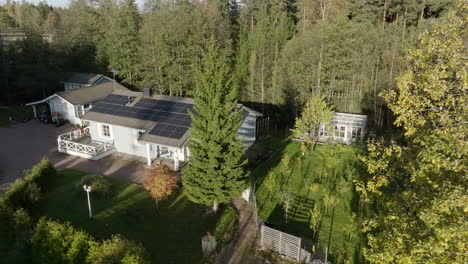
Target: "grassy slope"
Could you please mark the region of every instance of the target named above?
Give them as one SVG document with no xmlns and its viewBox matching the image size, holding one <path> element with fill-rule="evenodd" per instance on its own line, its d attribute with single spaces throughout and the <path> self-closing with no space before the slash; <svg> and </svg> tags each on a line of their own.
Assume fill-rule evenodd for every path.
<svg viewBox="0 0 468 264">
<path fill-rule="evenodd" d="M 69 221 L 75 226 L 85 230 L 97 238 L 103 239 L 108 238 L 113 234 L 119 233 L 134 241 L 141 242 L 151 255 L 153 263 L 197 263 L 201 258 L 201 238 L 208 231 L 213 231 L 222 212 L 215 215 L 207 215 L 205 207 L 194 204 L 188 201 L 181 191 L 170 199 L 159 203 L 159 210 L 157 210 L 156 204 L 140 186 L 119 181 L 112 180 L 113 186 L 112 194 L 106 198 L 101 198 L 91 193 L 91 197 L 94 219 L 89 221 L 86 197 L 86 193 L 76 185 L 80 178 L 86 174 L 82 172 L 71 170 L 63 170 L 63 176 L 57 182 L 54 187 L 45 194 L 35 213 L 36 217 L 45 215 L 63 221 Z"/>
<path fill-rule="evenodd" d="M 264 163 L 253 172 L 257 185 L 256 192 L 259 212 L 263 220 L 271 223 L 277 228 L 289 233 L 305 237 L 312 238 L 313 232 L 309 226 L 309 210 L 313 209 L 314 203 L 319 201 L 327 185 L 332 185 L 332 174 L 336 173 L 337 178 L 345 177 L 347 169 L 352 172 L 347 181 L 349 185 L 341 192 L 337 190 L 332 192 L 340 197 L 340 202 L 336 208 L 334 214 L 330 249 L 330 253 L 336 261 L 341 262 L 344 253 L 352 259 L 360 249 L 361 239 L 357 231 L 347 232 L 355 226 L 355 221 L 352 216 L 356 203 L 356 196 L 351 186 L 351 179 L 357 177 L 358 171 L 355 151 L 350 147 L 344 147 L 337 163 L 333 164 L 326 157 L 329 146 L 316 146 L 315 151 L 304 158 L 302 164 L 297 160 L 302 156 L 299 149 L 300 143 L 270 138 L 266 144 L 274 144 L 278 151 L 273 157 Z M 322 223 L 318 236 L 318 243 L 323 249 L 328 242 L 333 210 L 330 208 L 328 214 L 323 213 Z M 285 220 L 285 212 L 280 197 L 282 192 L 292 193 L 295 197 L 290 210 L 288 221 Z M 292 171 L 289 177 L 284 177 L 280 172 L 281 160 L 287 154 L 292 160 L 290 167 Z M 269 190 L 264 179 L 269 172 L 276 175 L 276 185 L 273 190 Z M 317 182 L 320 184 L 320 192 L 314 192 L 310 191 L 310 185 Z M 350 232 L 353 236 L 349 239 Z M 338 256 L 341 251 L 342 257 Z M 327 169 L 325 164 L 329 164 Z"/>
</svg>

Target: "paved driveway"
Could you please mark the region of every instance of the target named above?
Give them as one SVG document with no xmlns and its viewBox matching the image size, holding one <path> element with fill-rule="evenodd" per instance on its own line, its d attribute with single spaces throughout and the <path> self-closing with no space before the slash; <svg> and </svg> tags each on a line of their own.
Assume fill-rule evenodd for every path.
<svg viewBox="0 0 468 264">
<path fill-rule="evenodd" d="M 141 183 L 145 177 L 145 170 L 144 163 L 139 159 L 132 157 L 118 157 L 114 155 L 105 158 L 98 161 L 89 160 L 57 152 L 57 136 L 73 129 L 72 125 L 67 125 L 57 128 L 53 125 L 45 125 L 36 120 L 33 120 L 25 123 L 18 123 L 6 128 L 0 128 L 0 189 L 23 175 L 23 171 L 32 167 L 44 157 L 48 157 L 55 166 L 59 168 L 69 168 L 76 169 L 92 173 L 97 173 L 120 179 L 137 183 Z"/>
</svg>

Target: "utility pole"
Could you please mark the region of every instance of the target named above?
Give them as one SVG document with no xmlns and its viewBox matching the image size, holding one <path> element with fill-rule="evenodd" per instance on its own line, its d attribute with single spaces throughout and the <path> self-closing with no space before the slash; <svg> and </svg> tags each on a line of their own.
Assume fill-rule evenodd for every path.
<svg viewBox="0 0 468 264">
<path fill-rule="evenodd" d="M 92 212 L 91 208 L 90 199 L 89 193 L 91 192 L 91 186 L 84 185 L 83 187 L 87 194 L 88 207 L 89 211 L 89 218 L 92 218 Z"/>
</svg>

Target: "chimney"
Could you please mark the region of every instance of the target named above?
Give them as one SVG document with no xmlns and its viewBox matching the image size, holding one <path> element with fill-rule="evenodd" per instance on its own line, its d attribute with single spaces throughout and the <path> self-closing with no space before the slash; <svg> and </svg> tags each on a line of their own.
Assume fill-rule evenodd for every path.
<svg viewBox="0 0 468 264">
<path fill-rule="evenodd" d="M 152 95 L 152 88 L 151 90 L 150 86 L 143 86 L 143 96 L 146 97 L 151 97 Z"/>
</svg>

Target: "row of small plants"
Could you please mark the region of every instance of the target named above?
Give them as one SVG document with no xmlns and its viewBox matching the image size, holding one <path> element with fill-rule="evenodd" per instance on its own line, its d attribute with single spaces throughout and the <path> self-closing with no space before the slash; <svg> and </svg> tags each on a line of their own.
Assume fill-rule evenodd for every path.
<svg viewBox="0 0 468 264">
<path fill-rule="evenodd" d="M 105 241 L 99 241 L 83 231 L 75 228 L 68 223 L 63 223 L 42 217 L 37 221 L 31 216 L 35 206 L 47 189 L 51 187 L 54 181 L 59 175 L 57 171 L 47 159 L 43 159 L 30 170 L 25 173 L 25 178 L 16 180 L 0 197 L 0 244 L 4 247 L 9 247 L 8 251 L 23 251 L 19 253 L 26 263 L 65 263 L 76 264 L 81 263 L 98 264 L 111 263 L 134 264 L 149 264 L 148 255 L 142 246 L 119 235 L 115 235 Z M 110 181 L 99 175 L 87 175 L 80 182 L 80 188 L 82 192 L 82 185 L 87 184 L 92 186 L 94 192 L 100 195 L 108 195 L 111 189 Z"/>
</svg>

